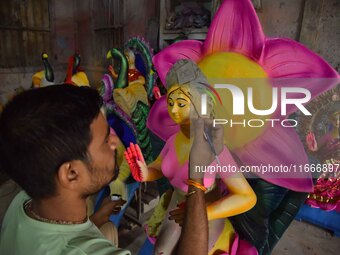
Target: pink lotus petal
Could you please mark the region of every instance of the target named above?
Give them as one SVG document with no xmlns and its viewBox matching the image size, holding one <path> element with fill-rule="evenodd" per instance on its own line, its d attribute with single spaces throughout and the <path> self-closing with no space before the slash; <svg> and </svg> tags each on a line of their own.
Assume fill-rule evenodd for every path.
<svg viewBox="0 0 340 255">
<path fill-rule="evenodd" d="M 241 239 L 240 238 L 238 248 L 236 254 L 237 255 L 257 255 L 259 254 L 255 246 L 251 245 L 248 241 Z"/>
<path fill-rule="evenodd" d="M 235 151 L 236 154 L 243 163 L 244 165 L 264 167 L 262 165 L 271 166 L 278 166 L 282 165 L 291 167 L 290 172 L 286 173 L 282 171 L 276 172 L 256 173 L 257 176 L 269 182 L 295 191 L 304 192 L 309 192 L 313 191 L 313 187 L 312 176 L 310 172 L 300 171 L 299 165 L 303 166 L 308 163 L 308 158 L 296 132 L 293 128 L 276 127 L 274 128 L 267 128 L 263 134 L 255 140 L 249 143 L 242 148 Z M 296 167 L 296 171 L 294 171 L 294 167 Z"/>
<path fill-rule="evenodd" d="M 250 0 L 224 0 L 219 9 L 216 13 L 210 26 L 204 45 L 204 55 L 206 55 L 221 51 L 229 51 L 241 53 L 255 60 L 260 59 L 265 38 L 262 28 L 252 4 Z"/>
<path fill-rule="evenodd" d="M 159 76 L 163 84 L 166 86 L 165 82 L 166 76 L 172 65 L 176 63 L 179 59 L 190 59 L 197 62 L 201 59 L 202 55 L 202 47 L 203 43 L 201 41 L 189 40 L 178 42 L 171 45 L 164 49 L 153 57 L 153 62 Z"/>
<path fill-rule="evenodd" d="M 259 62 L 271 78 L 339 78 L 338 74 L 328 63 L 315 53 L 296 41 L 289 39 L 266 39 L 263 53 Z"/>
<path fill-rule="evenodd" d="M 273 87 L 298 87 L 308 89 L 311 93 L 312 98 L 313 98 L 337 85 L 340 81 L 338 73 L 324 60 L 319 56 L 302 45 L 290 39 L 267 39 L 265 43 L 264 50 L 259 63 L 273 80 Z M 289 105 L 287 108 L 287 115 L 294 112 L 296 109 L 295 105 Z M 301 94 L 296 94 L 292 93 L 289 98 L 301 98 Z"/>
</svg>

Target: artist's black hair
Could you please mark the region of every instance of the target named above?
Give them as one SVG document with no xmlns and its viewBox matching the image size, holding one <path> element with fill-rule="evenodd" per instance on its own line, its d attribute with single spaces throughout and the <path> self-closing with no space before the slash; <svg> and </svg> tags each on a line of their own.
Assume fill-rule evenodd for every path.
<svg viewBox="0 0 340 255">
<path fill-rule="evenodd" d="M 64 163 L 73 160 L 88 160 L 88 146 L 92 139 L 90 130 L 90 126 L 94 119 L 98 116 L 102 104 L 102 100 L 98 93 L 93 89 L 86 87 L 79 87 L 71 85 L 53 85 L 47 87 L 29 90 L 22 93 L 11 100 L 5 107 L 0 117 L 0 167 L 33 198 L 45 198 L 55 195 L 56 191 L 56 186 L 55 177 L 60 166 Z"/>
</svg>

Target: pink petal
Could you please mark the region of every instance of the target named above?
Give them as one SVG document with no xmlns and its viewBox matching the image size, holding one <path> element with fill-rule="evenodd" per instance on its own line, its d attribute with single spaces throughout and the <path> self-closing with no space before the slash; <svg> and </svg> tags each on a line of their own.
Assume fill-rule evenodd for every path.
<svg viewBox="0 0 340 255">
<path fill-rule="evenodd" d="M 259 254 L 255 246 L 252 245 L 252 244 L 245 240 L 240 239 L 239 241 L 239 245 L 237 250 L 236 255 L 257 255 Z"/>
<path fill-rule="evenodd" d="M 263 53 L 259 62 L 271 78 L 339 78 L 338 73 L 324 60 L 319 56 L 301 44 L 291 39 L 266 39 Z"/>
<path fill-rule="evenodd" d="M 197 62 L 202 58 L 202 47 L 203 43 L 201 41 L 189 40 L 178 42 L 171 45 L 164 49 L 153 57 L 153 62 L 157 72 L 163 84 L 166 86 L 165 82 L 166 76 L 172 65 L 176 63 L 179 59 L 190 59 Z"/>
<path fill-rule="evenodd" d="M 300 141 L 298 136 L 293 128 L 287 128 L 279 126 L 281 127 L 267 128 L 263 134 L 255 140 L 249 143 L 242 148 L 235 151 L 236 154 L 244 165 L 253 166 L 258 166 L 263 168 L 263 166 L 278 166 L 282 165 L 290 167 L 290 171 L 286 173 L 282 171 L 274 172 L 265 172 L 255 173 L 258 177 L 276 185 L 300 192 L 309 192 L 313 191 L 313 187 L 312 176 L 310 172 L 300 171 L 300 165 L 302 166 L 302 170 L 304 170 L 304 165 L 308 163 L 308 159 L 302 144 Z"/>
<path fill-rule="evenodd" d="M 260 58 L 265 38 L 262 28 L 252 4 L 249 0 L 224 0 L 219 9 L 216 13 L 210 26 L 204 45 L 204 54 L 206 55 L 221 51 L 229 51 L 241 53 L 253 59 L 257 60 Z"/>
<path fill-rule="evenodd" d="M 264 68 L 270 78 L 274 78 L 273 82 L 273 86 L 278 87 L 298 87 L 308 89 L 311 93 L 312 98 L 336 86 L 340 82 L 339 75 L 328 63 L 319 56 L 302 45 L 290 39 L 267 39 L 264 48 L 259 64 Z M 296 109 L 295 105 L 289 105 L 287 109 L 287 115 L 294 112 Z M 301 94 L 296 94 L 292 93 L 288 98 L 301 98 Z"/>
</svg>

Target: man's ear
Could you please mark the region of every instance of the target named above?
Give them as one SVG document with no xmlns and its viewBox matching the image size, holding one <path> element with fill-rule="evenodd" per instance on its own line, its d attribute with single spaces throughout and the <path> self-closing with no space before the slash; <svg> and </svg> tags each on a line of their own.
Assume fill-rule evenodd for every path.
<svg viewBox="0 0 340 255">
<path fill-rule="evenodd" d="M 86 171 L 86 167 L 84 163 L 82 161 L 78 160 L 74 160 L 72 161 L 66 162 L 62 164 L 59 168 L 57 176 L 59 184 L 62 186 L 69 189 L 75 189 L 80 183 L 83 178 Z"/>
</svg>

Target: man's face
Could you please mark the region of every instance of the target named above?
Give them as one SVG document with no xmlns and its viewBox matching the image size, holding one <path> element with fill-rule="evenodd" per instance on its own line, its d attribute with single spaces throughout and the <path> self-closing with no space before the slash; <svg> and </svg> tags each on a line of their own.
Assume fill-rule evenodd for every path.
<svg viewBox="0 0 340 255">
<path fill-rule="evenodd" d="M 92 123 L 90 127 L 92 138 L 92 140 L 88 148 L 89 158 L 89 162 L 88 166 L 89 170 L 89 187 L 86 191 L 84 195 L 88 195 L 96 193 L 98 191 L 113 180 L 117 178 L 119 171 L 117 167 L 115 167 L 116 159 L 116 137 L 110 133 L 110 129 L 105 118 L 101 112 L 96 119 Z"/>
</svg>

